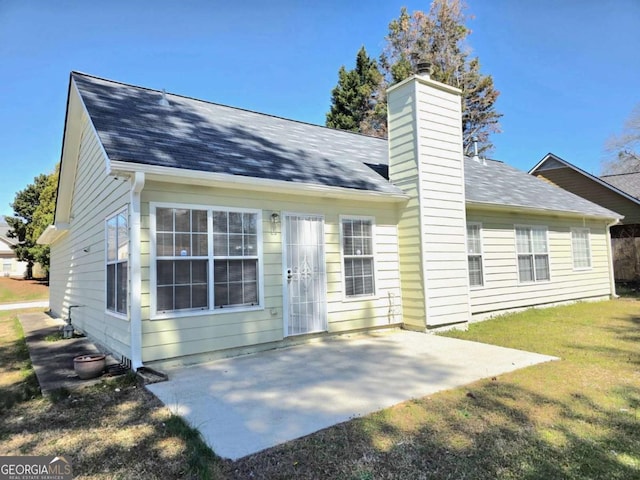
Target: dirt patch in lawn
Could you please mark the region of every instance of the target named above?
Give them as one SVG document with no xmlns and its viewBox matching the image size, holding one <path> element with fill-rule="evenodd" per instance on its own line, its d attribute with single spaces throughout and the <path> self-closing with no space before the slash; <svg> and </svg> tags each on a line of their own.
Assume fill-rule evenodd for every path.
<svg viewBox="0 0 640 480">
<path fill-rule="evenodd" d="M 0 277 L 0 304 L 15 303 L 42 300 L 47 300 L 49 297 L 49 291 L 48 282 L 41 280 L 27 280 L 4 277 Z"/>
</svg>

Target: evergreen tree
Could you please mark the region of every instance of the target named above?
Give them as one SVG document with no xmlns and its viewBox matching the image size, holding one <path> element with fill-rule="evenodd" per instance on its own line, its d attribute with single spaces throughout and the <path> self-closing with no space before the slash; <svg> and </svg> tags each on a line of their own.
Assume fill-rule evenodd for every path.
<svg viewBox="0 0 640 480">
<path fill-rule="evenodd" d="M 435 80 L 462 89 L 462 116 L 465 153 L 469 154 L 472 147 L 472 137 L 478 137 L 480 153 L 493 148 L 489 135 L 500 132 L 499 119 L 502 115 L 495 111 L 495 102 L 500 94 L 494 87 L 492 76 L 481 74 L 479 58 L 470 58 L 469 48 L 464 43 L 470 32 L 464 24 L 468 20 L 462 0 L 433 0 L 428 14 L 420 11 L 409 14 L 406 8 L 402 8 L 399 17 L 390 23 L 385 47 L 380 60 L 380 69 L 383 79 L 373 97 L 377 102 L 367 112 L 359 127 L 361 132 L 386 138 L 387 128 L 386 88 L 403 80 L 416 72 L 418 63 L 427 62 L 432 66 L 430 76 Z"/>
<path fill-rule="evenodd" d="M 37 239 L 47 226 L 52 223 L 55 206 L 55 199 L 57 187 L 58 171 L 58 166 L 55 172 L 49 175 L 41 174 L 34 178 L 34 182 L 16 194 L 14 201 L 11 206 L 14 211 L 14 216 L 4 218 L 11 228 L 8 233 L 9 237 L 17 239 L 18 243 L 13 247 L 19 260 L 27 262 L 26 278 L 33 279 L 33 266 L 38 261 L 48 274 L 49 260 L 49 248 L 36 244 Z"/>
<path fill-rule="evenodd" d="M 39 237 L 49 225 L 53 224 L 54 220 L 59 173 L 59 162 L 53 172 L 47 176 L 46 183 L 40 194 L 39 203 L 33 214 L 32 221 L 27 227 L 28 237 L 32 240 L 34 244 L 31 251 L 35 261 L 40 264 L 46 274 L 47 278 L 49 277 L 50 258 L 50 249 L 48 245 L 39 245 L 35 243 Z"/>
<path fill-rule="evenodd" d="M 356 56 L 356 67 L 352 70 L 348 70 L 342 65 L 339 71 L 337 85 L 332 91 L 331 109 L 326 116 L 326 127 L 352 131 L 360 131 L 362 122 L 368 111 L 375 107 L 375 94 L 378 90 L 382 78 L 375 59 L 370 59 L 363 45 Z"/>
</svg>

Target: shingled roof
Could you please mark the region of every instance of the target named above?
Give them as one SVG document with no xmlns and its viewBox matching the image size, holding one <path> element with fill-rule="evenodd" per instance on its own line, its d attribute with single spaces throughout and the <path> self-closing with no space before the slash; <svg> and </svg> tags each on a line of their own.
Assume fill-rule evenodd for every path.
<svg viewBox="0 0 640 480">
<path fill-rule="evenodd" d="M 474 161 L 467 158 L 465 162 L 465 188 L 466 200 L 470 202 L 493 205 L 504 205 L 530 209 L 572 213 L 609 218 L 622 218 L 622 216 L 614 212 L 581 197 L 501 162 L 487 159 L 484 163 Z"/>
<path fill-rule="evenodd" d="M 387 180 L 388 144 L 386 140 L 309 124 L 172 94 L 112 81 L 72 71 L 72 77 L 102 144 L 110 160 L 250 177 L 320 185 L 399 195 L 404 193 Z M 574 213 L 583 215 L 621 218 L 615 213 L 500 162 L 487 161 L 486 165 L 467 159 L 465 163 L 466 201 L 482 204 Z M 169 105 L 161 105 L 163 97 Z"/>
<path fill-rule="evenodd" d="M 640 200 L 640 172 L 608 175 L 601 176 L 600 178 L 609 184 L 639 200 Z"/>
<path fill-rule="evenodd" d="M 385 140 L 304 123 L 167 93 L 168 106 L 161 106 L 162 92 L 120 83 L 74 72 L 72 76 L 106 152 L 111 160 L 292 182 L 298 182 L 403 195 L 402 191 L 390 183 L 376 171 L 383 167 L 378 164 L 387 158 L 387 144 Z"/>
</svg>

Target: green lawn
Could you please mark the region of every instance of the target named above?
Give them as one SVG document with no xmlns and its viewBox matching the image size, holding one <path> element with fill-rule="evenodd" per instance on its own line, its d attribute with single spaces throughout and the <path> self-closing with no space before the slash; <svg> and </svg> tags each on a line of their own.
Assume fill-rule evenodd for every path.
<svg viewBox="0 0 640 480">
<path fill-rule="evenodd" d="M 412 400 L 362 418 L 358 418 L 233 462 L 216 459 L 200 441 L 198 435 L 164 409 L 147 391 L 127 383 L 108 384 L 70 396 L 62 395 L 56 401 L 42 399 L 34 393 L 33 378 L 15 317 L 0 312 L 0 397 L 13 399 L 0 407 L 0 454 L 62 454 L 71 457 L 78 478 L 342 479 L 347 480 L 401 479 L 621 479 L 640 479 L 640 301 L 631 299 L 594 303 L 584 303 L 549 309 L 532 310 L 471 325 L 469 332 L 452 332 L 447 335 L 559 356 L 562 360 L 534 366 L 421 399 Z"/>
</svg>

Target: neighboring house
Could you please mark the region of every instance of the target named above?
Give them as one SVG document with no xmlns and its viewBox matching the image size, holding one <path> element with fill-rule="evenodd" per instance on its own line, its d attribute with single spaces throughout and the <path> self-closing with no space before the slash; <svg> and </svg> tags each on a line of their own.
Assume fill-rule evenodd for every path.
<svg viewBox="0 0 640 480">
<path fill-rule="evenodd" d="M 8 233 L 10 228 L 1 216 L 0 219 L 0 276 L 7 277 L 24 277 L 26 271 L 27 263 L 18 260 L 12 246 L 16 244 L 17 240 L 14 238 L 9 238 Z"/>
<path fill-rule="evenodd" d="M 394 327 L 423 331 L 464 326 L 471 320 L 514 309 L 578 300 L 608 298 L 614 294 L 608 230 L 620 215 L 499 162 L 463 158 L 460 91 L 419 74 L 389 88 L 389 141 L 289 120 L 71 72 L 55 220 L 38 241 L 51 244 L 50 303 L 53 312 L 64 317 L 73 303 L 73 324 L 110 351 L 130 360 L 135 369 L 145 362 L 191 362 L 281 346 L 322 334 Z"/>
<path fill-rule="evenodd" d="M 625 217 L 619 224 L 611 227 L 615 279 L 621 281 L 635 281 L 640 280 L 640 172 L 614 175 L 594 176 L 553 154 L 549 153 L 535 166 L 531 169 L 529 173 L 588 200 L 620 214 Z"/>
</svg>

